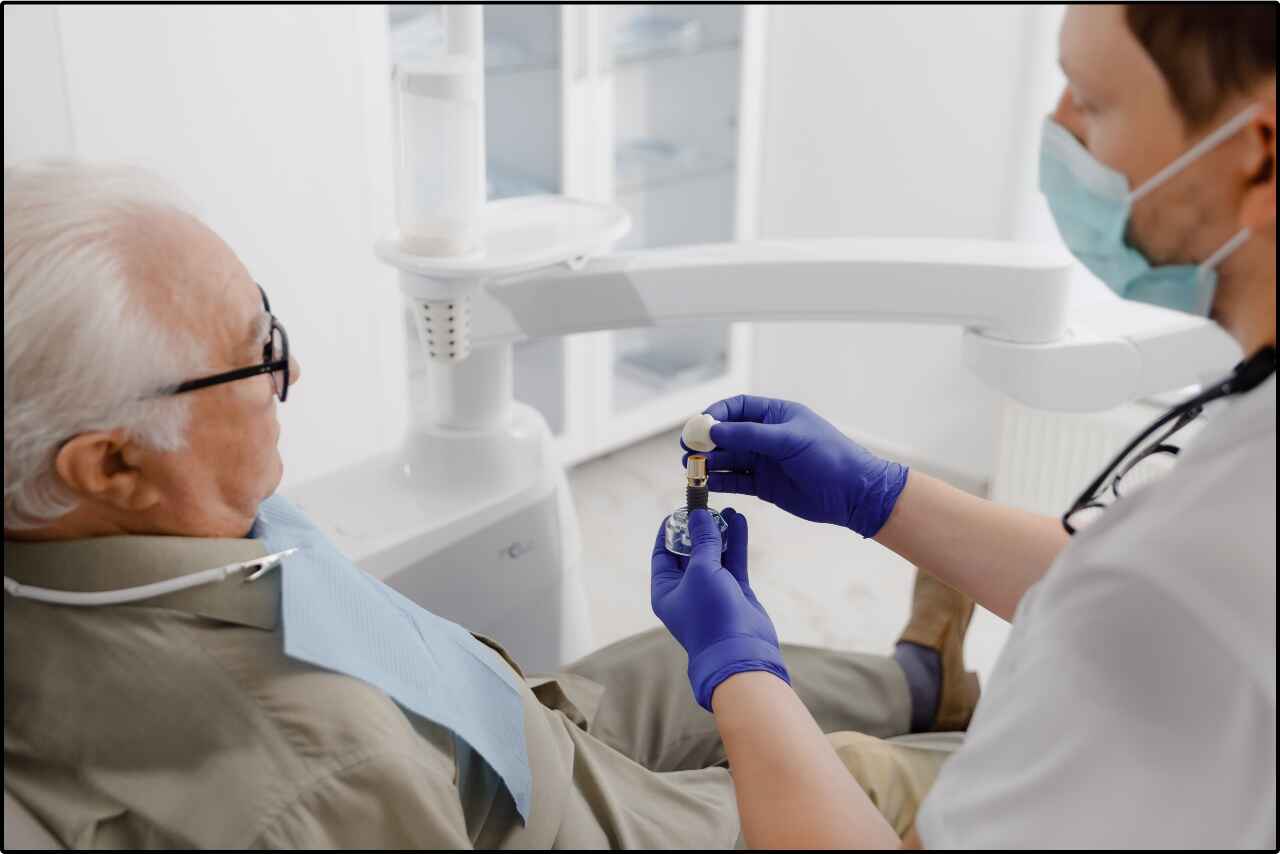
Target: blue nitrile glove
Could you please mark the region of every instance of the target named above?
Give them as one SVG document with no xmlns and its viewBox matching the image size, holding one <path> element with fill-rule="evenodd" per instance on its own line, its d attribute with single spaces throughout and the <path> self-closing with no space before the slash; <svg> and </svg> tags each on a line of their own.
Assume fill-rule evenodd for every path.
<svg viewBox="0 0 1280 854">
<path fill-rule="evenodd" d="M 654 612 L 688 653 L 688 674 L 696 702 L 710 712 L 714 689 L 732 674 L 750 671 L 767 671 L 790 683 L 772 622 L 749 585 L 747 569 L 747 523 L 744 517 L 728 507 L 721 513 L 728 525 L 728 547 L 722 554 L 719 529 L 706 510 L 693 510 L 688 518 L 693 550 L 687 559 L 666 551 L 663 530 L 660 526 L 651 561 L 651 603 Z"/>
<path fill-rule="evenodd" d="M 887 520 L 908 478 L 908 468 L 878 457 L 864 449 L 804 405 L 777 399 L 741 395 L 715 403 L 704 411 L 720 422 L 711 427 L 711 437 L 717 448 L 708 454 L 709 489 L 714 492 L 754 495 L 801 518 L 844 526 L 866 537 L 873 537 Z"/>
</svg>

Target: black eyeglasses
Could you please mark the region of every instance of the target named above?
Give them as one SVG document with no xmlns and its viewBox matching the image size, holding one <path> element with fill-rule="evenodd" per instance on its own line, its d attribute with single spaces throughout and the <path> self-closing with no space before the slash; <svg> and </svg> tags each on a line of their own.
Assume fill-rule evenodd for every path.
<svg viewBox="0 0 1280 854">
<path fill-rule="evenodd" d="M 286 400 L 290 383 L 290 359 L 287 333 L 276 317 L 272 314 L 267 296 L 259 284 L 259 290 L 262 296 L 264 309 L 270 317 L 270 331 L 263 347 L 263 363 L 184 382 L 167 391 L 170 396 L 269 373 L 271 378 L 275 394 L 281 403 Z"/>
<path fill-rule="evenodd" d="M 1071 521 L 1082 522 L 1085 511 L 1100 511 L 1121 496 L 1120 481 L 1137 470 L 1146 472 L 1147 466 L 1139 467 L 1144 461 L 1177 456 L 1180 449 L 1169 441 L 1172 436 L 1199 417 L 1208 403 L 1230 395 L 1248 392 L 1260 384 L 1276 370 L 1276 352 L 1274 347 L 1266 347 L 1236 366 L 1231 375 L 1213 384 L 1199 394 L 1172 408 L 1130 441 L 1108 466 L 1081 494 L 1062 518 L 1063 527 L 1070 536 L 1078 531 Z M 1137 451 L 1152 435 L 1158 433 L 1158 437 Z M 1137 477 L 1139 484 L 1149 478 Z"/>
</svg>

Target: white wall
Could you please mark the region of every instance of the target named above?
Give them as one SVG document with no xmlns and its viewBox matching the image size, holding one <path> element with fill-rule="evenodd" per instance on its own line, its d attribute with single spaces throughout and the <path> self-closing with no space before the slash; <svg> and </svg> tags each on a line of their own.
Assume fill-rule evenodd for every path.
<svg viewBox="0 0 1280 854">
<path fill-rule="evenodd" d="M 5 160 L 59 154 L 140 163 L 172 179 L 198 204 L 205 220 L 229 243 L 268 292 L 303 366 L 304 378 L 281 411 L 287 484 L 322 474 L 393 442 L 404 420 L 399 302 L 391 271 L 372 257 L 371 241 L 389 226 L 391 213 L 385 8 L 380 7 L 148 6 L 5 7 Z"/>
<path fill-rule="evenodd" d="M 1030 217 L 1040 117 L 1053 107 L 1045 77 L 1057 59 L 1053 31 L 1058 9 L 1015 6 L 813 6 L 778 4 L 770 9 L 760 236 L 948 236 L 1004 239 L 1029 236 L 1021 223 Z M 961 366 L 958 330 L 898 325 L 778 325 L 757 327 L 754 386 L 759 393 L 801 400 L 873 445 L 917 456 L 979 482 L 992 471 L 1000 400 Z"/>
<path fill-rule="evenodd" d="M 71 154 L 74 148 L 63 73 L 57 6 L 3 6 L 4 115 L 4 158 L 6 163 L 32 155 L 63 156 Z"/>
</svg>

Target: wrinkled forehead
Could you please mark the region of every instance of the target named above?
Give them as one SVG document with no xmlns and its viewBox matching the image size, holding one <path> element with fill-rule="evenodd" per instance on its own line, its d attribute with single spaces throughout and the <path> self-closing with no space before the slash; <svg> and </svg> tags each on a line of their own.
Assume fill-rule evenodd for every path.
<svg viewBox="0 0 1280 854">
<path fill-rule="evenodd" d="M 202 342 L 209 356 L 229 356 L 244 343 L 249 329 L 261 325 L 262 297 L 254 280 L 234 252 L 217 234 L 192 216 L 176 211 L 149 211 L 130 215 L 117 230 L 127 275 L 138 296 L 147 304 L 158 321 L 168 327 L 191 335 Z"/>
</svg>

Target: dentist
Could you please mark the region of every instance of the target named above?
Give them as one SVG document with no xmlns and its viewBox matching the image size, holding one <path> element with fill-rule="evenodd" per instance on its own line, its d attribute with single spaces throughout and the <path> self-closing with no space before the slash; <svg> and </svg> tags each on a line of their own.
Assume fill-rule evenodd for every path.
<svg viewBox="0 0 1280 854">
<path fill-rule="evenodd" d="M 1239 342 L 1245 358 L 1232 374 L 1176 408 L 1135 439 L 1060 519 L 1037 516 L 985 501 L 865 451 L 801 404 L 742 396 L 712 404 L 711 490 L 756 496 L 806 520 L 840 525 L 874 539 L 1014 624 L 962 744 L 941 768 L 903 844 L 925 847 L 1276 847 L 1276 5 L 1135 4 L 1071 7 L 1060 32 L 1060 62 L 1069 81 L 1043 132 L 1040 184 L 1069 249 L 1119 296 L 1210 316 Z M 699 511 L 690 520 L 696 546 L 688 560 L 654 550 L 652 580 L 653 609 L 686 650 L 694 696 L 713 712 L 727 750 L 747 842 L 754 847 L 891 847 L 900 841 L 841 763 L 792 689 L 769 616 L 748 583 L 745 518 L 732 513 L 724 557 L 717 528 Z M 1124 490 L 1125 473 L 1150 454 L 1177 453 L 1173 434 L 1216 400 L 1214 416 L 1161 483 Z"/>
</svg>

